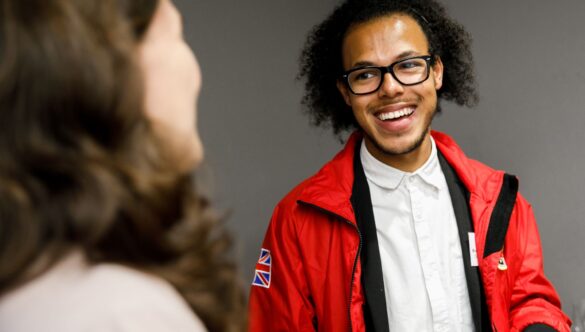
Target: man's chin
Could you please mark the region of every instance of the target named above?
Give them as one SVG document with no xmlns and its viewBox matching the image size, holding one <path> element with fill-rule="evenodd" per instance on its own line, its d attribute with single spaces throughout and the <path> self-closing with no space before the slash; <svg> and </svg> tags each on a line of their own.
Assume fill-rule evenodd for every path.
<svg viewBox="0 0 585 332">
<path fill-rule="evenodd" d="M 379 152 L 385 155 L 390 156 L 400 156 L 408 154 L 413 152 L 420 148 L 425 139 L 427 131 L 420 135 L 414 138 L 400 138 L 396 139 L 396 142 L 389 142 L 385 143 L 368 136 L 370 141 Z"/>
<path fill-rule="evenodd" d="M 379 146 L 377 147 L 379 151 L 381 151 L 384 155 L 391 156 L 399 156 L 406 155 L 415 151 L 419 148 L 421 144 L 413 144 L 403 147 L 402 146 L 398 147 L 387 147 Z"/>
</svg>

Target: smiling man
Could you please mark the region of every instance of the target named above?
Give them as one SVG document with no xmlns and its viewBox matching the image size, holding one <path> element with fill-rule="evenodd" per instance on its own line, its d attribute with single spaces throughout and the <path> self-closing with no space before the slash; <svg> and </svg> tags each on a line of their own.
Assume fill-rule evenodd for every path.
<svg viewBox="0 0 585 332">
<path fill-rule="evenodd" d="M 430 130 L 441 99 L 470 106 L 477 101 L 469 37 L 462 27 L 447 16 L 443 7 L 432 0 L 350 0 L 343 3 L 310 34 L 301 60 L 301 76 L 307 81 L 304 102 L 317 125 L 330 125 L 336 134 L 355 129 L 342 151 L 316 174 L 292 190 L 276 207 L 263 244 L 250 295 L 250 331 L 569 331 L 569 320 L 561 310 L 558 296 L 543 272 L 541 246 L 531 207 L 517 191 L 519 183 L 515 177 L 467 158 L 453 140 L 445 134 Z"/>
</svg>

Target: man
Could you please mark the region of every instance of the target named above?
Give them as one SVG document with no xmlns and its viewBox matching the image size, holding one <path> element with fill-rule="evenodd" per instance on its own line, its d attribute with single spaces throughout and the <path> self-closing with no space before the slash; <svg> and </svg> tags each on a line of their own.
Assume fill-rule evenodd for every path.
<svg viewBox="0 0 585 332">
<path fill-rule="evenodd" d="M 470 49 L 470 38 L 460 25 L 447 16 L 442 6 L 431 0 L 347 0 L 311 32 L 302 57 L 301 76 L 306 79 L 305 101 L 316 124 L 331 125 L 336 133 L 355 128 L 344 149 L 315 175 L 298 185 L 276 207 L 263 244 L 250 295 L 250 331 L 569 331 L 570 321 L 561 310 L 558 295 L 544 275 L 540 242 L 531 207 L 517 191 L 517 178 L 467 158 L 449 136 L 429 129 L 440 99 L 450 100 L 461 105 L 472 105 L 477 101 Z"/>
</svg>

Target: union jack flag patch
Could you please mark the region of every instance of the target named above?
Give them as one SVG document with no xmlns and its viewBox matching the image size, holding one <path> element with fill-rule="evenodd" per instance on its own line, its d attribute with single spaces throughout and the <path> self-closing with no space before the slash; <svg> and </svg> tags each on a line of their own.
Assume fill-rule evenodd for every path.
<svg viewBox="0 0 585 332">
<path fill-rule="evenodd" d="M 272 260 L 270 251 L 266 249 L 262 248 L 260 256 L 255 268 L 255 272 L 254 277 L 252 284 L 253 286 L 257 286 L 266 288 L 270 288 L 271 272 L 271 264 Z"/>
</svg>

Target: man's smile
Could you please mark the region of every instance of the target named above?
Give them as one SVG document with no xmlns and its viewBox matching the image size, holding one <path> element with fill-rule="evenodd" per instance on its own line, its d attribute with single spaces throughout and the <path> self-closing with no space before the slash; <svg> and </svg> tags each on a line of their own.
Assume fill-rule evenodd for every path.
<svg viewBox="0 0 585 332">
<path fill-rule="evenodd" d="M 395 120 L 404 117 L 409 116 L 414 113 L 416 107 L 412 106 L 408 106 L 398 110 L 390 111 L 382 111 L 375 113 L 375 116 L 380 120 L 384 121 L 391 120 Z"/>
</svg>

